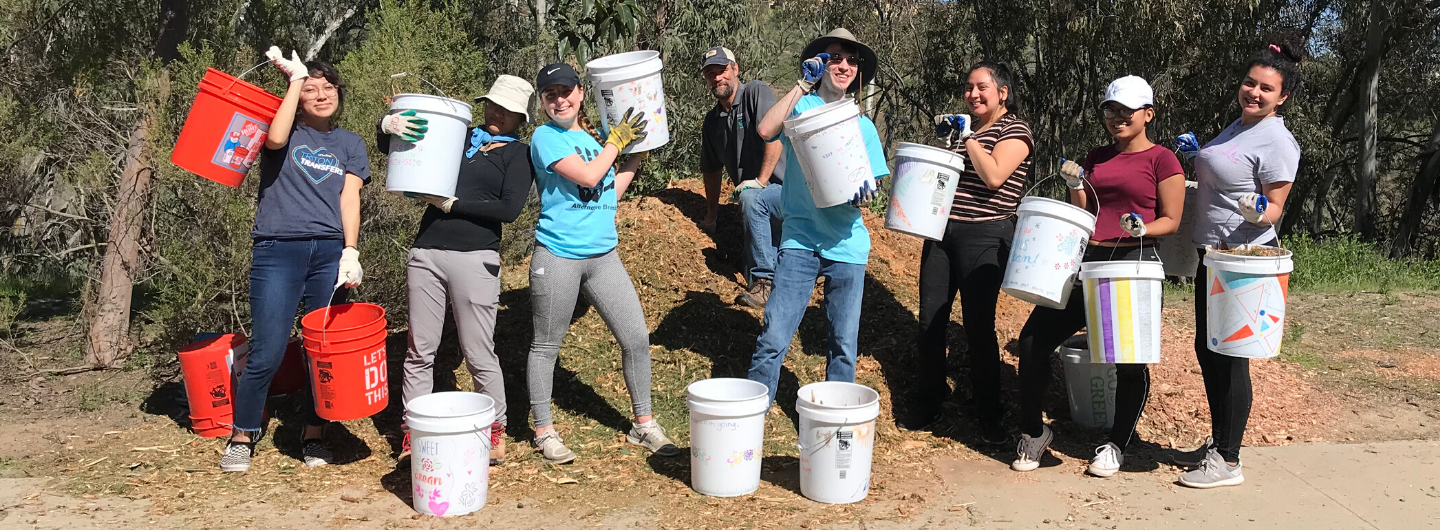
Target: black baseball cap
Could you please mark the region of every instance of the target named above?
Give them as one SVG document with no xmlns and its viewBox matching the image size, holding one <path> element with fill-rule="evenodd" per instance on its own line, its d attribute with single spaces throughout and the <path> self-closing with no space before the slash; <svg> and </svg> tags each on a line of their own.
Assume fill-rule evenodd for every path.
<svg viewBox="0 0 1440 530">
<path fill-rule="evenodd" d="M 736 62 L 735 55 L 729 50 L 722 46 L 716 46 L 707 50 L 703 55 L 702 68 L 712 65 L 728 65 L 729 63 Z"/>
<path fill-rule="evenodd" d="M 579 83 L 579 76 L 575 69 L 566 63 L 552 63 L 541 68 L 537 75 L 535 87 L 542 92 L 551 85 L 562 85 L 568 87 L 576 87 Z"/>
</svg>

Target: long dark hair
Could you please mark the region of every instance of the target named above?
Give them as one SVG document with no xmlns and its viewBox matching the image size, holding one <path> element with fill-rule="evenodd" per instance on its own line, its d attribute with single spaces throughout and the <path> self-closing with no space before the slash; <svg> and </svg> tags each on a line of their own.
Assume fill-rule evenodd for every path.
<svg viewBox="0 0 1440 530">
<path fill-rule="evenodd" d="M 1009 113 L 1017 113 L 1022 109 L 1019 100 L 1019 95 L 1013 83 L 1014 77 L 1010 68 L 1003 63 L 985 60 L 974 64 L 967 73 L 972 73 L 977 70 L 984 69 L 990 73 L 997 86 L 997 94 L 1000 88 L 1008 89 L 1006 98 L 1001 102 L 1001 106 L 1005 107 Z"/>
<path fill-rule="evenodd" d="M 1245 68 L 1245 73 L 1257 65 L 1272 69 L 1282 76 L 1282 92 L 1287 93 L 1293 97 L 1302 87 L 1302 75 L 1300 69 L 1302 58 L 1300 53 L 1288 43 L 1277 43 L 1268 45 L 1264 48 L 1248 62 Z"/>
<path fill-rule="evenodd" d="M 344 103 L 346 90 L 346 86 L 341 82 L 339 72 L 332 64 L 322 61 L 317 60 L 305 62 L 311 78 L 323 78 L 336 87 L 337 95 L 337 102 L 336 111 L 328 118 L 332 125 L 337 124 L 344 108 Z"/>
</svg>

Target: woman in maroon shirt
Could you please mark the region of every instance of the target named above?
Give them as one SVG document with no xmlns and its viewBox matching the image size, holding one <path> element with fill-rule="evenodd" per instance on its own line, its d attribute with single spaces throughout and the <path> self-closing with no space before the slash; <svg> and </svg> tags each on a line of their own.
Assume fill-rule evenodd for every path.
<svg viewBox="0 0 1440 530">
<path fill-rule="evenodd" d="M 1069 189 L 1069 201 L 1098 215 L 1095 232 L 1086 249 L 1083 261 L 1141 260 L 1159 261 L 1152 238 L 1176 232 L 1182 213 L 1185 186 L 1182 167 L 1173 152 L 1152 142 L 1146 135 L 1147 124 L 1155 117 L 1152 88 L 1139 76 L 1126 76 L 1111 82 L 1101 107 L 1103 120 L 1115 143 L 1092 150 L 1081 165 L 1065 161 L 1061 171 Z M 1021 438 L 1012 468 L 1021 472 L 1035 469 L 1054 435 L 1043 422 L 1043 402 L 1051 376 L 1051 354 L 1067 339 L 1086 326 L 1083 296 L 1075 289 L 1064 309 L 1037 307 L 1026 322 L 1019 337 L 1021 396 Z M 1149 372 L 1146 364 L 1117 364 L 1117 377 L 1115 421 L 1107 442 L 1097 448 L 1088 470 L 1093 475 L 1107 477 L 1118 471 L 1149 393 Z"/>
</svg>

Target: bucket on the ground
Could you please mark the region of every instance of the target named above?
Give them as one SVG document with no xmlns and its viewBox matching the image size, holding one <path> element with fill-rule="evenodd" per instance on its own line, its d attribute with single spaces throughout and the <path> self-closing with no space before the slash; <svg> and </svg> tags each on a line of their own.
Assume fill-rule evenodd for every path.
<svg viewBox="0 0 1440 530">
<path fill-rule="evenodd" d="M 283 100 L 259 87 L 212 68 L 207 69 L 199 84 L 199 90 L 169 159 L 177 166 L 224 185 L 238 188 L 263 148 L 269 126 Z"/>
<path fill-rule="evenodd" d="M 1011 296 L 1038 306 L 1060 309 L 1066 306 L 1089 239 L 1094 232 L 1096 217 L 1082 208 L 1060 201 L 1039 197 L 1025 197 L 1019 206 L 1017 225 L 1001 289 Z"/>
<path fill-rule="evenodd" d="M 1204 262 L 1207 266 L 1206 288 L 1207 292 L 1207 344 L 1211 351 L 1230 356 L 1250 358 L 1267 358 L 1279 355 L 1283 334 L 1289 275 L 1293 268 L 1292 251 L 1271 247 L 1251 246 L 1277 255 L 1271 256 L 1255 256 L 1226 253 L 1212 250 L 1205 255 Z"/>
<path fill-rule="evenodd" d="M 897 163 L 893 179 L 885 223 L 887 229 L 938 241 L 943 239 L 959 176 L 964 170 L 964 159 L 958 153 L 925 145 L 901 142 L 895 152 Z"/>
<path fill-rule="evenodd" d="M 237 360 L 241 360 L 243 367 L 243 358 L 248 353 L 249 345 L 245 336 L 235 332 L 197 341 L 181 348 L 178 353 L 179 361 L 188 404 L 192 432 L 207 439 L 229 435 L 233 422 L 234 381 L 232 369 Z"/>
<path fill-rule="evenodd" d="M 308 385 L 308 379 L 305 367 L 305 358 L 304 351 L 300 338 L 290 338 L 282 361 L 270 385 L 268 395 L 273 396 L 285 395 L 303 390 Z"/>
<path fill-rule="evenodd" d="M 1186 181 L 1184 208 L 1177 231 L 1173 234 L 1161 237 L 1157 241 L 1157 251 L 1164 265 L 1165 275 L 1183 278 L 1193 278 L 1197 271 L 1200 259 L 1192 240 L 1196 213 L 1199 209 L 1196 205 L 1197 182 L 1193 181 Z"/>
<path fill-rule="evenodd" d="M 802 495 L 814 501 L 831 504 L 853 503 L 864 499 L 869 493 L 872 459 L 876 436 L 875 421 L 879 413 L 879 395 L 875 390 L 859 384 L 827 381 L 808 384 L 799 389 L 796 407 L 799 417 L 798 443 L 800 454 L 800 487 Z"/>
<path fill-rule="evenodd" d="M 861 113 L 860 108 L 848 97 L 806 111 L 784 123 L 784 132 L 790 140 L 816 208 L 827 208 L 851 201 L 858 189 L 867 181 L 875 188 L 868 150 L 864 143 L 859 117 Z"/>
<path fill-rule="evenodd" d="M 633 115 L 642 115 L 647 121 L 645 138 L 626 147 L 622 153 L 632 153 L 650 151 L 666 144 L 669 140 L 668 117 L 661 73 L 663 67 L 659 51 L 641 50 L 605 56 L 586 63 L 586 75 L 594 85 L 594 100 L 605 124 L 605 130 L 622 120 L 627 110 L 634 109 Z"/>
<path fill-rule="evenodd" d="M 383 311 L 373 304 L 348 303 L 315 310 L 303 317 L 301 323 L 305 333 L 305 347 L 308 357 L 307 367 L 310 374 L 315 410 L 321 418 L 332 421 L 346 421 L 368 417 L 383 410 L 388 404 L 388 376 L 386 360 L 386 333 Z M 366 336 L 337 341 L 329 340 L 328 332 L 332 328 L 343 334 L 346 330 L 363 329 L 375 329 Z M 374 319 L 381 320 L 377 326 Z"/>
<path fill-rule="evenodd" d="M 392 134 L 387 163 L 386 189 L 390 192 L 430 195 L 441 197 L 453 197 L 465 145 L 468 138 L 466 133 L 472 117 L 471 105 L 457 100 L 425 94 L 399 94 L 392 100 L 388 115 L 415 109 L 417 116 L 428 119 L 428 131 L 418 143 L 408 141 Z"/>
<path fill-rule="evenodd" d="M 444 517 L 468 514 L 481 509 L 487 501 L 491 426 L 496 417 L 493 399 L 478 393 L 457 391 L 433 393 L 418 397 L 406 403 L 405 423 L 409 429 L 411 440 L 411 455 L 412 503 L 415 510 L 422 514 Z"/>
<path fill-rule="evenodd" d="M 691 484 L 698 493 L 719 497 L 731 497 L 749 494 L 758 488 L 761 470 L 765 416 L 769 408 L 768 388 L 764 384 L 746 379 L 732 378 L 714 378 L 693 382 L 687 388 L 687 401 L 691 442 Z"/>
<path fill-rule="evenodd" d="M 1115 364 L 1095 362 L 1088 348 L 1089 343 L 1086 334 L 1080 334 L 1066 340 L 1058 350 L 1063 364 L 1068 396 L 1070 417 L 1072 422 L 1083 427 L 1100 429 L 1113 427 L 1117 384 L 1117 369 Z"/>
<path fill-rule="evenodd" d="M 1163 296 L 1164 267 L 1160 262 L 1132 260 L 1082 263 L 1080 275 L 1083 284 L 1088 334 L 1094 363 L 1159 363 L 1161 354 L 1161 311 Z"/>
</svg>

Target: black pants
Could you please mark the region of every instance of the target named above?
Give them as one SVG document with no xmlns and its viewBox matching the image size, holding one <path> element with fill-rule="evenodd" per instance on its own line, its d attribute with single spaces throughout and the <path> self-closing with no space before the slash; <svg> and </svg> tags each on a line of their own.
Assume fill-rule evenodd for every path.
<svg viewBox="0 0 1440 530">
<path fill-rule="evenodd" d="M 922 406 L 933 413 L 950 394 L 947 378 L 947 330 L 955 296 L 959 292 L 974 399 L 982 422 L 999 422 L 1003 411 L 1000 400 L 1000 352 L 995 329 L 996 305 L 1015 227 L 1013 219 L 976 223 L 950 221 L 941 242 L 926 241 L 923 247 L 919 283 L 919 390 Z"/>
<path fill-rule="evenodd" d="M 1208 405 L 1212 416 L 1212 436 L 1218 452 L 1228 462 L 1239 462 L 1239 452 L 1251 409 L 1253 393 L 1249 369 L 1249 359 L 1224 355 L 1210 351 L 1207 345 L 1207 268 L 1203 262 L 1205 249 L 1198 249 L 1200 259 L 1195 278 L 1195 350 L 1202 373 Z M 1274 245 L 1273 241 L 1265 245 Z"/>
<path fill-rule="evenodd" d="M 1037 306 L 1024 325 L 1019 338 L 1021 394 L 1021 428 L 1024 433 L 1034 437 L 1041 436 L 1043 429 L 1043 405 L 1052 376 L 1052 355 L 1062 343 L 1087 325 L 1084 297 L 1077 284 L 1063 310 Z M 1129 444 L 1148 397 L 1150 388 L 1150 376 L 1147 364 L 1116 363 L 1117 377 L 1115 421 L 1108 439 L 1123 451 Z M 1131 260 L 1160 261 L 1154 246 L 1117 248 L 1093 246 L 1088 247 L 1082 262 Z"/>
</svg>

